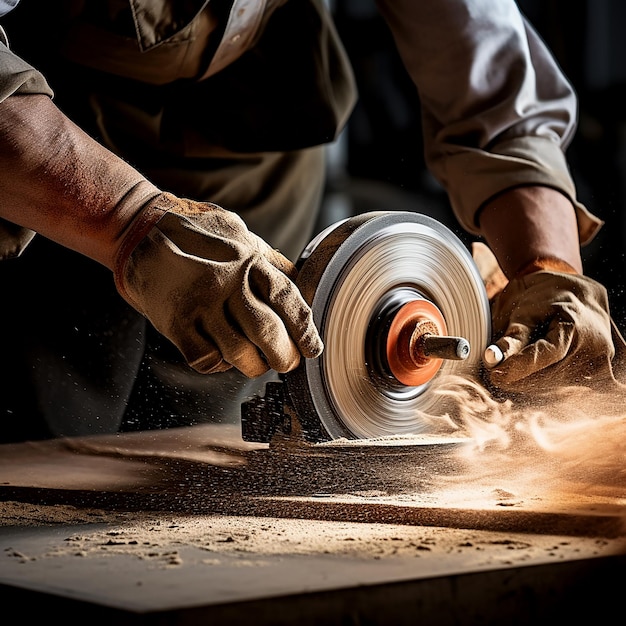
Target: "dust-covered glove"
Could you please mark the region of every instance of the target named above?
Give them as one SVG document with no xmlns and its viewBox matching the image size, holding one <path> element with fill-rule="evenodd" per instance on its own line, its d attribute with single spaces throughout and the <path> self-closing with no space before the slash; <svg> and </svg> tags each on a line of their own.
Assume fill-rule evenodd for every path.
<svg viewBox="0 0 626 626">
<path fill-rule="evenodd" d="M 301 357 L 314 358 L 322 352 L 322 343 L 312 319 L 312 312 L 293 281 L 297 270 L 289 260 L 249 230 L 237 215 L 214 204 L 197 202 L 162 193 L 151 200 L 128 231 L 118 253 L 114 269 L 117 288 L 127 301 L 148 318 L 156 329 L 176 345 L 193 368 L 202 373 L 220 372 L 235 367 L 250 378 L 272 369 L 284 373 L 297 367 Z M 146 235 L 144 221 L 150 225 Z"/>
<path fill-rule="evenodd" d="M 8 259 L 20 256 L 24 250 L 29 244 L 35 236 L 35 231 L 18 226 L 0 218 L 0 260 Z"/>
<path fill-rule="evenodd" d="M 494 386 L 505 391 L 531 393 L 541 393 L 557 387 L 578 385 L 600 388 L 607 385 L 623 385 L 616 377 L 624 377 L 623 365 L 626 346 L 610 315 L 607 291 L 603 286 L 589 277 L 564 271 L 539 270 L 513 278 L 492 301 L 492 319 L 495 344 L 502 352 L 503 360 L 487 372 L 488 378 Z"/>
</svg>

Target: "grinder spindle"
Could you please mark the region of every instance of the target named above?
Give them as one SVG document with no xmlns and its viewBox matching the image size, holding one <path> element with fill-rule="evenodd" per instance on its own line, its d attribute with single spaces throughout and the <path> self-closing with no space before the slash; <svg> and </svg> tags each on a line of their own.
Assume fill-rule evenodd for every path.
<svg viewBox="0 0 626 626">
<path fill-rule="evenodd" d="M 470 344 L 465 338 L 452 336 L 441 336 L 430 334 L 425 334 L 419 336 L 419 343 L 416 342 L 415 350 L 427 357 L 430 357 L 453 360 L 465 360 L 470 355 Z"/>
<path fill-rule="evenodd" d="M 405 303 L 392 313 L 391 320 L 386 338 L 386 353 L 388 368 L 395 379 L 408 386 L 420 386 L 431 380 L 440 368 L 443 360 L 464 360 L 470 355 L 470 345 L 466 338 L 448 335 L 445 320 L 439 308 L 429 300 L 418 298 Z"/>
</svg>

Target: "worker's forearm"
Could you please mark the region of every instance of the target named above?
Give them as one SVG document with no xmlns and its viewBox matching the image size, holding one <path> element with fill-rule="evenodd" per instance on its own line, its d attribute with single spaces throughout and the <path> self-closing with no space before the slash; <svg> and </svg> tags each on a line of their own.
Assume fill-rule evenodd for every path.
<svg viewBox="0 0 626 626">
<path fill-rule="evenodd" d="M 582 261 L 575 209 L 569 199 L 561 193 L 548 187 L 520 187 L 507 191 L 487 203 L 480 213 L 480 227 L 486 241 L 494 253 L 504 273 L 509 279 L 515 276 L 518 272 L 537 259 L 557 259 L 572 267 L 576 271 L 582 274 Z"/>
<path fill-rule="evenodd" d="M 111 267 L 120 237 L 141 206 L 159 191 L 138 172 L 95 141 L 74 124 L 44 95 L 10 96 L 0 104 L 0 165 L 3 175 L 0 179 L 0 216 L 14 223 L 28 228 Z"/>
</svg>

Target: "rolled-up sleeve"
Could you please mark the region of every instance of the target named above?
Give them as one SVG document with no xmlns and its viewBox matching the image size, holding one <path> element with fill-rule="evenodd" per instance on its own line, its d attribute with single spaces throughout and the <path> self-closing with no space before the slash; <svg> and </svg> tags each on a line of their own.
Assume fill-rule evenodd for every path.
<svg viewBox="0 0 626 626">
<path fill-rule="evenodd" d="M 0 36 L 0 102 L 13 95 L 42 94 L 52 97 L 53 93 L 42 74 L 10 51 Z M 20 255 L 33 239 L 35 233 L 31 230 L 13 224 L 2 218 L 2 204 L 0 200 L 0 260 L 12 258 Z"/>
<path fill-rule="evenodd" d="M 603 223 L 577 200 L 575 186 L 564 154 L 577 128 L 577 99 L 573 89 L 544 43 L 521 14 L 514 0 L 377 0 L 378 7 L 390 27 L 403 62 L 419 93 L 422 110 L 425 158 L 429 169 L 446 190 L 457 219 L 468 232 L 481 235 L 477 215 L 485 203 L 503 191 L 520 185 L 540 185 L 552 187 L 568 196 L 576 208 L 581 243 L 589 243 Z"/>
<path fill-rule="evenodd" d="M 12 52 L 4 43 L 0 42 L 0 103 L 11 95 L 44 94 L 52 97 L 53 93 L 43 75 L 38 71 Z"/>
</svg>

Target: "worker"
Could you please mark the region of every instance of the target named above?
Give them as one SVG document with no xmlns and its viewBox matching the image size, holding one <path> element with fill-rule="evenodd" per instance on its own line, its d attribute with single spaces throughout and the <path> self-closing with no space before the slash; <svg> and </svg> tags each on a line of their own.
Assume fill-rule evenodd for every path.
<svg viewBox="0 0 626 626">
<path fill-rule="evenodd" d="M 274 1 L 73 0 L 68 2 L 0 0 L 0 17 L 9 37 L 0 46 L 1 256 L 0 279 L 9 297 L 1 309 L 5 340 L 1 415 L 15 439 L 158 427 L 206 417 L 229 420 L 255 384 L 319 355 L 322 347 L 309 310 L 295 289 L 293 261 L 313 235 L 324 184 L 324 145 L 336 139 L 349 118 L 357 94 L 349 64 L 324 0 Z M 460 226 L 489 245 L 505 278 L 502 290 L 492 298 L 494 338 L 503 360 L 487 372 L 489 383 L 507 392 L 533 388 L 546 377 L 576 384 L 598 366 L 612 379 L 623 342 L 610 318 L 606 289 L 583 273 L 580 246 L 591 241 L 603 223 L 579 202 L 564 154 L 576 126 L 576 96 L 548 50 L 512 0 L 446 0 L 435 4 L 410 0 L 380 0 L 378 4 L 422 102 L 425 156 L 430 170 L 445 188 Z"/>
</svg>

